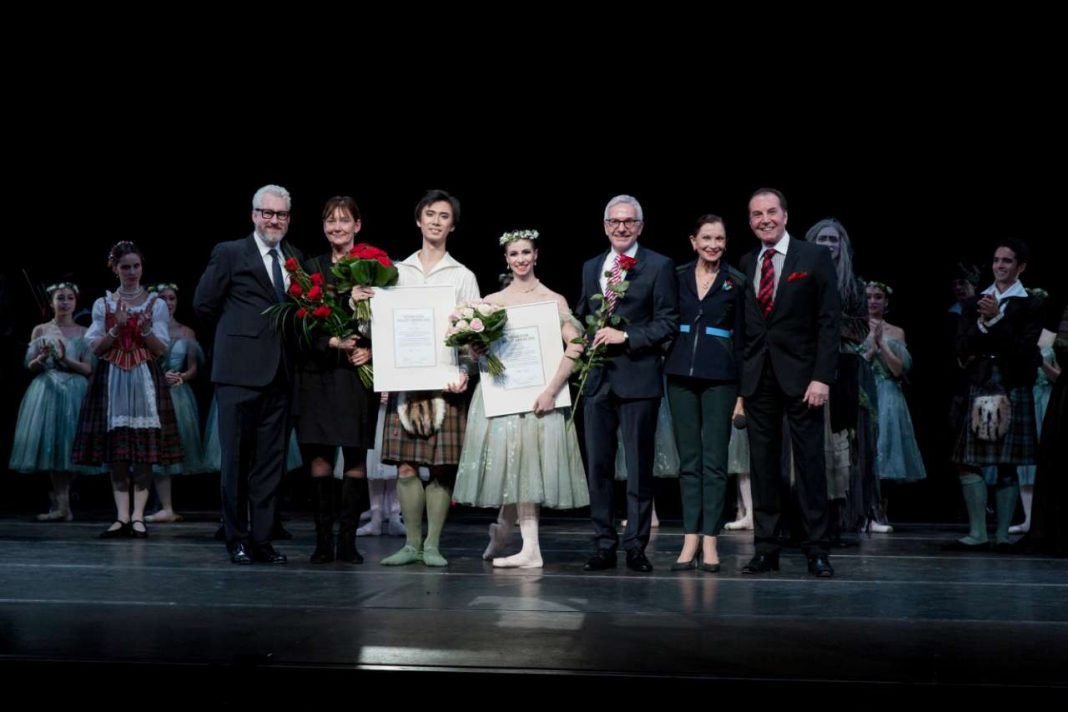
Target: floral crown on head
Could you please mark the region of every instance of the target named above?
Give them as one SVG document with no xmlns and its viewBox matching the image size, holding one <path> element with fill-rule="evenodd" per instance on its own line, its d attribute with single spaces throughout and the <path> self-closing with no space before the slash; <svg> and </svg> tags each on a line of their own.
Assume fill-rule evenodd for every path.
<svg viewBox="0 0 1068 712">
<path fill-rule="evenodd" d="M 78 287 L 75 283 L 67 281 L 61 281 L 44 288 L 47 296 L 51 297 L 53 293 L 60 289 L 69 289 L 73 291 L 76 296 L 80 295 L 80 291 Z"/>
<path fill-rule="evenodd" d="M 510 242 L 518 240 L 525 240 L 536 241 L 539 236 L 539 232 L 536 230 L 518 230 L 506 232 L 499 237 L 499 244 L 502 246 L 506 245 Z"/>
<path fill-rule="evenodd" d="M 878 281 L 871 280 L 866 282 L 865 286 L 869 287 L 873 287 L 879 289 L 884 292 L 885 295 L 889 296 L 893 294 L 893 291 L 891 287 L 885 283 Z"/>
<path fill-rule="evenodd" d="M 166 290 L 170 290 L 176 293 L 179 291 L 177 284 L 173 283 L 160 283 L 155 285 L 148 287 L 148 291 L 151 292 L 160 293 Z"/>
</svg>

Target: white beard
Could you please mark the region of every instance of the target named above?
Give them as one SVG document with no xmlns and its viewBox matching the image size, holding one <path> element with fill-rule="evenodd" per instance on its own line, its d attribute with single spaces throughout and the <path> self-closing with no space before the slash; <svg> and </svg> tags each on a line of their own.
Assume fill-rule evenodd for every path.
<svg viewBox="0 0 1068 712">
<path fill-rule="evenodd" d="M 276 247 L 281 241 L 284 237 L 284 235 L 275 238 L 262 234 L 257 228 L 256 234 L 263 243 L 272 248 Z"/>
</svg>

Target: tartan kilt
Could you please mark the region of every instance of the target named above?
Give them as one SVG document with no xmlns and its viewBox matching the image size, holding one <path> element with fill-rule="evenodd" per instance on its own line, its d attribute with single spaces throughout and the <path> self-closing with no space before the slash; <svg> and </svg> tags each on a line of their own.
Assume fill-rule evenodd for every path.
<svg viewBox="0 0 1068 712">
<path fill-rule="evenodd" d="M 1010 421 L 1008 430 L 1003 438 L 993 442 L 981 440 L 971 429 L 971 408 L 974 400 L 982 394 L 978 386 L 972 386 L 969 393 L 968 404 L 953 457 L 953 462 L 970 466 L 1007 465 L 1035 465 L 1038 439 L 1033 392 L 1031 386 L 1011 388 L 1007 393 L 1010 403 Z"/>
<path fill-rule="evenodd" d="M 402 427 L 398 411 L 398 393 L 391 393 L 388 399 L 384 425 L 380 459 L 383 463 L 394 464 L 407 463 L 430 466 L 441 465 L 458 465 L 467 423 L 468 397 L 466 393 L 457 394 L 442 392 L 433 394 L 445 400 L 445 413 L 441 428 L 431 436 L 425 438 L 409 433 Z"/>
<path fill-rule="evenodd" d="M 72 456 L 76 463 L 94 465 L 122 462 L 141 464 L 173 465 L 183 463 L 184 457 L 169 389 L 157 360 L 148 360 L 147 365 L 157 397 L 157 409 L 161 428 L 140 428 L 122 427 L 108 430 L 108 369 L 118 368 L 102 358 L 92 374 L 85 399 L 81 408 Z"/>
</svg>

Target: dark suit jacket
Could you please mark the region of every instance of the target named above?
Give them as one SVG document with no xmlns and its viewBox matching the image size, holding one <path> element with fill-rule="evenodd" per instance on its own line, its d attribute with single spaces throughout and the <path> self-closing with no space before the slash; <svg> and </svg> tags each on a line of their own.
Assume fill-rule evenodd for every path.
<svg viewBox="0 0 1068 712">
<path fill-rule="evenodd" d="M 1003 318 L 983 332 L 978 327 L 978 301 L 981 294 L 964 301 L 957 336 L 957 352 L 960 363 L 964 364 L 970 384 L 982 386 L 990 380 L 993 364 L 998 366 L 1003 387 L 1009 389 L 1016 387 L 1030 387 L 1034 385 L 1041 360 L 1041 353 L 1037 344 L 1044 320 L 1044 301 L 1033 296 L 1006 298 Z"/>
<path fill-rule="evenodd" d="M 195 291 L 193 306 L 198 316 L 209 328 L 214 326 L 215 334 L 211 380 L 215 383 L 255 388 L 265 387 L 273 381 L 278 372 L 280 360 L 291 373 L 293 358 L 285 353 L 287 342 L 277 324 L 264 311 L 277 303 L 274 288 L 254 238 L 251 234 L 244 239 L 217 244 Z M 279 247 L 284 259 L 290 257 L 302 260 L 302 255 L 283 241 Z"/>
<path fill-rule="evenodd" d="M 702 300 L 698 298 L 695 278 L 696 260 L 677 268 L 680 320 L 680 331 L 666 359 L 664 369 L 669 376 L 681 376 L 720 381 L 737 381 L 741 359 L 744 330 L 744 296 L 748 280 L 744 274 L 726 264 L 722 266 L 714 282 Z M 707 334 L 709 327 L 731 332 L 732 338 Z"/>
<path fill-rule="evenodd" d="M 761 248 L 748 253 L 741 261 L 741 271 L 747 275 L 744 352 L 740 392 L 744 398 L 755 392 L 764 367 L 765 359 L 769 359 L 780 386 L 788 396 L 801 397 L 812 380 L 830 385 L 835 379 L 840 338 L 840 299 L 835 271 L 830 251 L 823 247 L 791 237 L 771 315 L 766 320 L 756 300 L 756 290 L 760 288 L 756 264 Z"/>
<path fill-rule="evenodd" d="M 607 355 L 612 359 L 604 368 L 591 371 L 586 386 L 586 394 L 594 393 L 606 378 L 613 392 L 623 398 L 660 398 L 663 392 L 661 365 L 664 353 L 678 329 L 677 292 L 674 263 L 669 258 L 640 246 L 635 256 L 637 263 L 626 275 L 625 280 L 630 284 L 624 297 L 617 302 L 614 313 L 627 320 L 618 327 L 628 334 L 628 342 L 608 347 Z M 591 297 L 601 293 L 600 280 L 607 251 L 587 261 L 583 266 L 582 295 L 574 312 L 584 323 L 586 315 L 595 313 L 600 304 Z"/>
</svg>

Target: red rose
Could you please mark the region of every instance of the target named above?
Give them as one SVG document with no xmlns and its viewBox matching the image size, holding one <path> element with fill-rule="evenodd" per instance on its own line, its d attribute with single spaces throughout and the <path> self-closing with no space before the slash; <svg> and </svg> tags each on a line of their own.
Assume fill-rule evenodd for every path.
<svg viewBox="0 0 1068 712">
<path fill-rule="evenodd" d="M 288 272 L 293 273 L 297 272 L 300 268 L 300 266 L 296 259 L 290 256 L 285 262 L 285 268 Z"/>
<path fill-rule="evenodd" d="M 301 297 L 303 294 L 303 290 L 299 283 L 293 280 L 288 290 L 289 294 L 295 297 Z"/>
<path fill-rule="evenodd" d="M 312 312 L 312 316 L 319 319 L 325 319 L 330 316 L 332 311 L 330 307 L 326 305 L 321 305 Z"/>
<path fill-rule="evenodd" d="M 626 255 L 622 255 L 617 258 L 619 266 L 622 271 L 627 271 L 632 269 L 637 264 L 637 260 L 634 258 Z"/>
<path fill-rule="evenodd" d="M 310 279 L 313 285 L 323 285 L 325 281 L 323 275 L 317 272 L 310 275 Z"/>
<path fill-rule="evenodd" d="M 297 310 L 296 315 L 297 319 L 305 319 L 308 314 L 308 309 L 302 307 Z"/>
<path fill-rule="evenodd" d="M 393 265 L 387 253 L 383 250 L 365 243 L 359 243 L 350 250 L 349 257 L 355 259 L 374 259 L 384 266 L 389 267 Z"/>
<path fill-rule="evenodd" d="M 323 291 L 321 287 L 317 285 L 313 285 L 307 292 L 307 299 L 311 301 L 320 301 L 322 298 Z"/>
</svg>

